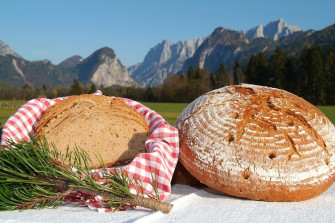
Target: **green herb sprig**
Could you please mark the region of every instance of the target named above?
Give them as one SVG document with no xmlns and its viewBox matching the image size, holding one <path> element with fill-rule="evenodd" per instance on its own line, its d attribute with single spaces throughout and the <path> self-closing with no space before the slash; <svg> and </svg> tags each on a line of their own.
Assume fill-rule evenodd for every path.
<svg viewBox="0 0 335 223">
<path fill-rule="evenodd" d="M 38 140 L 32 135 L 29 142 L 23 140 L 18 142 L 8 141 L 8 145 L 4 150 L 0 152 L 0 211 L 18 210 L 22 210 L 30 208 L 40 208 L 51 207 L 56 208 L 63 203 L 66 197 L 71 193 L 75 191 L 79 191 L 95 195 L 99 195 L 107 199 L 102 201 L 109 207 L 115 210 L 123 209 L 127 206 L 139 206 L 167 213 L 174 207 L 170 204 L 159 201 L 157 194 L 153 195 L 143 194 L 143 189 L 140 182 L 130 178 L 122 170 L 117 173 L 110 173 L 103 164 L 101 159 L 102 169 L 100 173 L 92 173 L 89 167 L 91 163 L 91 159 L 83 149 L 76 148 L 71 152 L 67 151 L 65 154 L 61 154 L 55 146 L 49 148 L 46 139 Z M 131 185 L 134 185 L 139 194 L 131 194 L 130 189 Z M 103 177 L 104 184 L 96 180 L 97 174 Z M 151 184 L 157 193 L 157 186 L 153 176 L 153 181 Z"/>
</svg>

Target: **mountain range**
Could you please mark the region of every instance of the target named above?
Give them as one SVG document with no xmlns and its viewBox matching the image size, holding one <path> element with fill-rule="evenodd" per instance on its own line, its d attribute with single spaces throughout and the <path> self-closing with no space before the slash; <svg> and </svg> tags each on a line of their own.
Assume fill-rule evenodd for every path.
<svg viewBox="0 0 335 223">
<path fill-rule="evenodd" d="M 0 41 L 0 82 L 18 87 L 28 84 L 38 87 L 44 84 L 48 87 L 53 87 L 57 85 L 70 85 L 76 77 L 83 83 L 93 83 L 98 86 L 136 86 L 145 87 L 161 85 L 168 75 L 175 73 L 187 73 L 190 66 L 204 68 L 212 72 L 216 72 L 222 62 L 229 67 L 236 60 L 243 64 L 251 55 L 263 52 L 270 54 L 275 48 L 280 47 L 288 54 L 299 54 L 304 47 L 316 44 L 335 46 L 335 24 L 319 31 L 310 30 L 304 31 L 299 27 L 287 24 L 283 19 L 271 22 L 264 26 L 260 25 L 245 31 L 239 31 L 219 27 L 206 37 L 180 41 L 176 43 L 164 40 L 150 49 L 142 62 L 126 68 L 117 57 L 111 48 L 105 47 L 97 50 L 85 59 L 77 55 L 69 58 L 56 65 L 47 60 L 39 61 L 27 61 L 9 47 L 4 42 Z"/>
<path fill-rule="evenodd" d="M 213 32 L 196 51 L 192 57 L 186 60 L 181 72 L 186 74 L 190 66 L 204 68 L 212 72 L 216 72 L 222 63 L 228 67 L 233 64 L 235 60 L 243 64 L 244 62 L 254 54 L 261 52 L 270 53 L 278 47 L 282 48 L 289 45 L 294 44 L 296 40 L 304 39 L 315 32 L 311 30 L 305 32 L 301 31 L 297 31 L 276 40 L 264 37 L 251 38 L 244 32 L 227 29 L 220 27 L 213 31 Z"/>
<path fill-rule="evenodd" d="M 161 85 L 168 75 L 171 74 L 176 73 L 182 69 L 184 63 L 188 58 L 192 57 L 197 48 L 201 45 L 204 40 L 203 38 L 197 38 L 193 40 L 180 41 L 175 44 L 166 39 L 152 48 L 150 50 L 145 57 L 143 62 L 135 65 L 128 68 L 130 74 L 141 87 L 152 86 L 156 86 Z"/>
</svg>

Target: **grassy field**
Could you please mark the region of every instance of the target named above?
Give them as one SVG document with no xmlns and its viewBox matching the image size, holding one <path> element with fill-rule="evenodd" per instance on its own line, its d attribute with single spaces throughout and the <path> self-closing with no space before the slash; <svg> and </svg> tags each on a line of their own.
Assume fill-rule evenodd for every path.
<svg viewBox="0 0 335 223">
<path fill-rule="evenodd" d="M 142 104 L 153 110 L 162 116 L 170 125 L 174 125 L 176 119 L 183 110 L 188 104 L 189 103 L 161 103 L 147 102 L 143 102 Z"/>
<path fill-rule="evenodd" d="M 317 106 L 317 108 L 319 108 L 330 120 L 334 125 L 335 123 L 335 106 Z"/>
<path fill-rule="evenodd" d="M 23 104 L 25 103 L 25 101 L 19 100 L 9 100 L 11 101 L 4 100 L 0 100 L 0 121 L 2 124 L 2 125 L 6 122 L 9 117 L 10 116 L 15 113 L 18 108 Z"/>
<path fill-rule="evenodd" d="M 18 108 L 27 101 L 21 100 L 0 100 L 0 109 L 3 108 Z"/>
<path fill-rule="evenodd" d="M 164 117 L 169 124 L 174 125 L 176 119 L 182 111 L 188 104 L 186 103 L 161 103 L 147 102 L 143 102 L 144 105 L 155 111 Z M 3 125 L 9 117 L 10 115 L 14 114 L 17 109 L 25 102 L 23 101 L 0 101 L 0 121 Z M 319 109 L 334 123 L 335 123 L 335 106 L 318 106 Z"/>
</svg>

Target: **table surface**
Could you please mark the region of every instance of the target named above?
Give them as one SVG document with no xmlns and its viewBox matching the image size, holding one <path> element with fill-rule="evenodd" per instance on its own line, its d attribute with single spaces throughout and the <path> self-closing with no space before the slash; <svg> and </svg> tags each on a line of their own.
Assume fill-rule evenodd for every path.
<svg viewBox="0 0 335 223">
<path fill-rule="evenodd" d="M 208 188 L 197 189 L 189 186 L 176 184 L 172 188 L 172 193 L 165 201 L 175 205 L 169 214 L 165 214 L 141 208 L 113 213 L 100 213 L 96 210 L 91 210 L 86 207 L 73 207 L 73 205 L 65 204 L 56 209 L 49 208 L 41 210 L 10 211 L 6 212 L 0 212 L 0 222 L 4 223 L 27 222 L 32 222 L 36 223 L 43 222 L 51 223 L 80 222 L 145 222 L 145 223 L 152 222 L 184 222 L 189 222 L 193 223 L 200 222 L 282 222 L 335 222 L 335 185 L 319 196 L 310 200 L 299 202 L 273 202 L 255 201 L 236 198 L 220 193 Z"/>
</svg>

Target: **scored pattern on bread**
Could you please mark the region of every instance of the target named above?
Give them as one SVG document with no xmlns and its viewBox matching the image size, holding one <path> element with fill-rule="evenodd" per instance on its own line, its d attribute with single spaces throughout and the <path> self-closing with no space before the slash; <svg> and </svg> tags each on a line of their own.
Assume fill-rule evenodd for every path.
<svg viewBox="0 0 335 223">
<path fill-rule="evenodd" d="M 258 200 L 279 201 L 292 201 L 309 199 L 321 193 L 331 185 L 334 179 L 335 162 L 334 157 L 335 140 L 334 136 L 335 130 L 334 126 L 325 115 L 312 105 L 299 97 L 281 90 L 260 86 L 243 84 L 243 85 L 230 86 L 215 90 L 204 95 L 195 100 L 181 113 L 176 122 L 176 126 L 179 130 L 181 152 L 180 160 L 187 170 L 203 183 L 211 187 L 235 196 Z"/>
<path fill-rule="evenodd" d="M 125 164 L 130 162 L 137 154 L 146 152 L 145 143 L 149 135 L 149 128 L 144 117 L 119 98 L 113 98 L 101 95 L 81 95 L 70 97 L 57 103 L 46 111 L 42 116 L 36 127 L 35 135 L 38 137 L 45 136 L 48 141 L 49 145 L 55 144 L 58 150 L 64 153 L 68 147 L 71 152 L 77 146 L 86 151 L 92 160 L 92 164 L 89 168 L 95 168 L 100 167 L 100 163 L 96 155 L 101 155 L 106 166 L 110 166 L 116 164 Z"/>
</svg>

